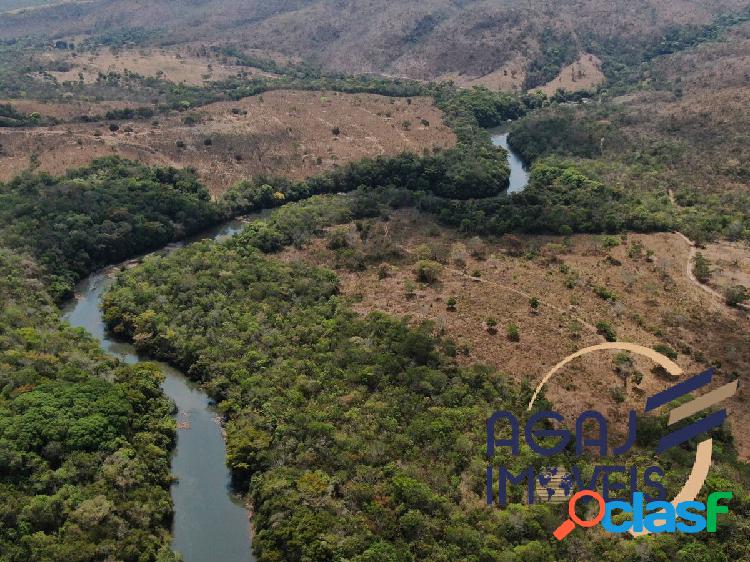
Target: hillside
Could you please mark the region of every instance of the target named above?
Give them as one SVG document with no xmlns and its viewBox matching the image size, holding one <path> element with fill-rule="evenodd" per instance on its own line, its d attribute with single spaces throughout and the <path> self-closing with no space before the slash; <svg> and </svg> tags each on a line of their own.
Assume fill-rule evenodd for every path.
<svg viewBox="0 0 750 562">
<path fill-rule="evenodd" d="M 549 155 L 577 159 L 577 165 L 609 185 L 618 185 L 629 191 L 648 192 L 672 204 L 683 215 L 680 230 L 696 241 L 724 235 L 732 239 L 744 238 L 750 229 L 747 182 L 750 177 L 748 168 L 750 119 L 747 109 L 750 98 L 750 23 L 733 28 L 726 41 L 709 43 L 656 59 L 649 65 L 642 66 L 634 77 L 634 87 L 631 93 L 594 103 L 571 106 L 565 104 L 551 105 L 514 125 L 509 141 L 530 162 Z"/>
<path fill-rule="evenodd" d="M 368 0 L 346 5 L 334 0 L 249 1 L 223 0 L 209 2 L 202 0 L 181 4 L 179 11 L 168 0 L 140 3 L 129 0 L 95 0 L 91 2 L 73 2 L 4 14 L 0 21 L 0 40 L 43 35 L 46 39 L 70 36 L 105 36 L 105 42 L 139 41 L 148 43 L 233 42 L 245 47 L 279 51 L 289 56 L 301 56 L 332 70 L 350 73 L 381 73 L 427 79 L 453 75 L 474 79 L 497 73 L 505 74 L 519 66 L 527 88 L 541 86 L 555 78 L 559 71 L 587 52 L 605 59 L 610 53 L 637 52 L 659 44 L 665 34 L 674 29 L 708 25 L 720 15 L 748 9 L 748 0 L 641 0 L 615 3 L 604 0 L 559 0 L 551 4 L 540 0 L 457 2 L 445 0 L 390 2 L 383 0 Z"/>
</svg>

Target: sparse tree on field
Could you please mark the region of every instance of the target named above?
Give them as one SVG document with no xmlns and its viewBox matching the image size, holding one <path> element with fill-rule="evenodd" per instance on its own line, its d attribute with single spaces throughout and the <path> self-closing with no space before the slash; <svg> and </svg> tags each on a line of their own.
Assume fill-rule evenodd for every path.
<svg viewBox="0 0 750 562">
<path fill-rule="evenodd" d="M 710 280 L 712 272 L 710 261 L 700 252 L 694 256 L 692 271 L 698 281 L 705 284 Z"/>
<path fill-rule="evenodd" d="M 430 260 L 419 260 L 416 265 L 414 271 L 417 281 L 428 284 L 432 284 L 438 281 L 442 270 L 442 265 L 437 262 Z"/>
<path fill-rule="evenodd" d="M 623 387 L 627 388 L 628 381 L 632 376 L 635 370 L 633 360 L 630 354 L 626 352 L 620 352 L 615 357 L 614 361 L 615 365 L 614 370 L 623 383 Z"/>
</svg>

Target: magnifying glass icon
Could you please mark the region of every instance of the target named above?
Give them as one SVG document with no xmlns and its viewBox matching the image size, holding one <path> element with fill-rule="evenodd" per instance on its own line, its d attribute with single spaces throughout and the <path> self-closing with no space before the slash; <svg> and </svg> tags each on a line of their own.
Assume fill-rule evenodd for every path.
<svg viewBox="0 0 750 562">
<path fill-rule="evenodd" d="M 604 517 L 606 509 L 605 501 L 601 495 L 594 491 L 590 490 L 581 490 L 572 496 L 569 501 L 568 508 L 569 519 L 565 520 L 553 533 L 554 537 L 559 541 L 563 540 L 577 525 L 585 528 L 589 528 L 599 524 Z M 584 520 L 578 517 L 575 512 L 575 507 L 578 500 L 583 497 L 591 497 L 595 499 L 600 507 L 596 517 L 590 520 Z"/>
</svg>

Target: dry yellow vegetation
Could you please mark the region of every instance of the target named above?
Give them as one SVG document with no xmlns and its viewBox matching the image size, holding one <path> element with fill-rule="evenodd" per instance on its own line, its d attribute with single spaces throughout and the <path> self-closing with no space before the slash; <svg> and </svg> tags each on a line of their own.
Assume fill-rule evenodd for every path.
<svg viewBox="0 0 750 562">
<path fill-rule="evenodd" d="M 397 99 L 376 95 L 302 91 L 273 91 L 234 102 L 218 102 L 187 112 L 156 116 L 151 120 L 117 121 L 118 130 L 111 131 L 108 123 L 66 123 L 54 126 L 20 129 L 0 128 L 0 181 L 7 181 L 30 166 L 59 176 L 69 168 L 83 166 L 95 158 L 114 154 L 152 164 L 165 164 L 196 169 L 200 178 L 217 195 L 238 181 L 260 175 L 272 175 L 301 179 L 361 158 L 396 154 L 406 151 L 418 153 L 435 148 L 453 146 L 455 135 L 442 121 L 442 114 L 428 98 Z M 39 111 L 50 104 L 27 103 L 19 105 L 13 100 L 14 105 Z M 105 107 L 94 106 L 98 112 Z"/>
<path fill-rule="evenodd" d="M 549 96 L 554 95 L 558 90 L 562 90 L 571 92 L 592 90 L 604 83 L 605 77 L 601 69 L 601 61 L 595 55 L 584 53 L 574 62 L 563 68 L 555 78 L 540 88 L 537 88 Z"/>
<path fill-rule="evenodd" d="M 720 365 L 716 385 L 750 373 L 750 318 L 746 313 L 723 306 L 691 283 L 685 272 L 690 248 L 677 234 L 629 235 L 618 238 L 619 246 L 609 248 L 601 236 L 576 235 L 566 243 L 562 237 L 530 236 L 507 236 L 497 240 L 468 239 L 451 230 L 439 227 L 428 217 L 413 211 L 399 211 L 387 222 L 377 222 L 364 230 L 345 225 L 349 250 L 367 256 L 386 255 L 367 262 L 366 269 L 351 271 L 351 260 L 329 249 L 325 237 L 314 241 L 303 250 L 287 249 L 285 259 L 336 267 L 344 295 L 352 299 L 354 308 L 361 313 L 379 311 L 408 316 L 415 322 L 428 320 L 457 343 L 459 361 L 468 364 L 479 361 L 493 366 L 517 380 L 536 383 L 547 370 L 573 351 L 604 341 L 595 326 L 602 320 L 611 325 L 620 341 L 629 341 L 652 347 L 663 343 L 678 353 L 677 362 L 689 376 L 713 363 Z M 642 408 L 645 397 L 674 383 L 646 361 L 633 356 L 632 363 L 616 371 L 615 352 L 605 352 L 579 359 L 559 373 L 546 391 L 556 410 L 570 418 L 589 408 L 607 412 L 611 419 L 623 419 L 629 407 Z M 444 263 L 438 282 L 430 284 L 415 283 L 414 262 L 427 252 Z M 728 405 L 733 427 L 738 428 L 750 422 L 746 391 L 741 386 L 738 394 Z M 750 456 L 750 436 L 734 432 L 742 456 Z M 510 324 L 517 325 L 521 340 L 515 343 L 505 336 Z M 488 333 L 485 321 L 490 317 L 497 320 L 497 334 Z M 740 250 L 745 264 L 750 257 L 750 248 Z M 630 250 L 636 244 L 642 249 L 636 258 Z M 602 287 L 615 297 L 604 300 Z M 447 305 L 452 297 L 456 302 L 454 311 Z M 533 297 L 540 302 L 535 310 L 530 303 Z"/>
</svg>

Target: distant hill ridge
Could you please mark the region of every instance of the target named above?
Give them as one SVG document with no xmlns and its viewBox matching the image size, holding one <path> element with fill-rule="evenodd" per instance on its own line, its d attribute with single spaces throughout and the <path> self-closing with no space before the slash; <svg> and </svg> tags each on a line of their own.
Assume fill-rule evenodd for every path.
<svg viewBox="0 0 750 562">
<path fill-rule="evenodd" d="M 62 37 L 77 34 L 107 35 L 135 29 L 153 43 L 226 42 L 303 57 L 333 70 L 351 73 L 382 73 L 424 79 L 450 77 L 469 80 L 493 74 L 497 81 L 513 72 L 519 87 L 530 88 L 546 84 L 586 52 L 605 60 L 608 53 L 646 48 L 676 28 L 707 25 L 723 14 L 748 10 L 749 0 L 506 0 L 484 1 L 462 0 L 360 0 L 194 0 L 176 3 L 171 0 L 95 0 L 83 2 L 70 2 L 0 15 L 0 40 L 30 36 Z M 17 8 L 22 4 L 37 5 L 39 0 L 0 0 L 0 9 Z"/>
</svg>

